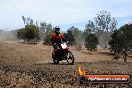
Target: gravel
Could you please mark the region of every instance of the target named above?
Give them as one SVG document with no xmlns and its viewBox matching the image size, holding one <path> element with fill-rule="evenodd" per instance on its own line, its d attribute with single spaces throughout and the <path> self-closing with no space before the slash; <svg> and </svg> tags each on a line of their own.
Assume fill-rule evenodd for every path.
<svg viewBox="0 0 132 88">
<path fill-rule="evenodd" d="M 18 65 L 3 63 L 0 64 L 0 88 L 86 88 L 84 87 L 91 88 L 119 88 L 117 84 L 95 84 L 80 85 L 79 83 L 79 79 L 78 66 L 81 65 L 85 69 L 87 74 L 130 74 L 128 75 L 132 76 L 132 63 L 117 62 L 111 61 L 108 61 L 104 62 L 78 62 L 73 65 L 68 65 L 64 63 L 58 64 L 60 65 L 55 65 L 51 63 L 38 64 L 30 65 Z M 123 84 L 119 85 L 123 87 L 120 88 L 129 88 L 132 84 L 132 82 L 128 83 L 130 84 Z"/>
</svg>

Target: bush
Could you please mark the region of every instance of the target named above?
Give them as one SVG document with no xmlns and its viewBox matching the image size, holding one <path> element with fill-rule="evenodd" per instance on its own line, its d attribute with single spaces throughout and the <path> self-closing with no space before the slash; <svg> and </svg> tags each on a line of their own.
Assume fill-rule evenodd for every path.
<svg viewBox="0 0 132 88">
<path fill-rule="evenodd" d="M 119 30 L 115 30 L 111 36 L 111 40 L 109 41 L 109 45 L 111 45 L 112 52 L 113 50 L 114 52 L 115 53 L 119 53 L 117 54 L 122 53 L 120 52 L 124 49 L 128 50 L 126 49 L 131 49 L 132 47 L 132 24 L 127 25 L 129 24 L 127 24 L 119 28 Z"/>
<path fill-rule="evenodd" d="M 111 50 L 115 53 L 113 54 L 119 53 L 117 54 L 121 53 L 124 59 L 124 62 L 126 62 L 127 58 L 126 57 L 128 56 L 127 53 L 132 47 L 132 24 L 127 25 L 129 24 L 127 24 L 119 28 L 119 30 L 115 30 L 111 36 L 111 41 L 110 39 L 109 43 L 111 46 Z"/>
<path fill-rule="evenodd" d="M 22 39 L 26 42 L 39 42 L 40 38 L 39 31 L 39 29 L 36 25 L 28 24 L 24 27 L 26 28 L 20 29 L 17 31 L 17 37 L 20 39 Z"/>
<path fill-rule="evenodd" d="M 17 31 L 17 35 L 18 39 L 21 39 L 25 40 L 25 29 L 20 29 L 18 30 Z"/>
<path fill-rule="evenodd" d="M 89 51 L 96 49 L 98 44 L 99 44 L 98 39 L 95 35 L 96 34 L 90 34 L 85 40 L 85 48 L 86 46 L 87 50 L 91 50 Z"/>
<path fill-rule="evenodd" d="M 72 31 L 68 30 L 67 33 L 64 34 L 66 40 L 70 42 L 67 44 L 71 45 L 75 45 L 76 43 L 75 39 L 73 35 Z"/>
<path fill-rule="evenodd" d="M 112 32 L 114 33 L 111 35 L 111 41 L 110 39 L 109 44 L 111 47 L 111 51 L 113 51 L 115 53 L 113 54 L 118 53 L 118 55 L 121 51 L 121 47 L 120 42 L 121 31 L 120 30 L 116 30 Z"/>
<path fill-rule="evenodd" d="M 51 34 L 47 34 L 44 39 L 44 43 L 43 44 L 47 45 L 51 45 Z"/>
<path fill-rule="evenodd" d="M 18 28 L 17 35 L 18 39 L 22 39 L 26 42 L 33 43 L 39 42 L 40 38 L 40 34 L 38 25 L 37 24 L 37 20 L 35 25 L 33 22 L 33 19 L 29 18 L 31 17 L 25 18 L 23 15 L 22 17 L 23 21 L 25 25 L 25 28 L 19 29 Z"/>
</svg>

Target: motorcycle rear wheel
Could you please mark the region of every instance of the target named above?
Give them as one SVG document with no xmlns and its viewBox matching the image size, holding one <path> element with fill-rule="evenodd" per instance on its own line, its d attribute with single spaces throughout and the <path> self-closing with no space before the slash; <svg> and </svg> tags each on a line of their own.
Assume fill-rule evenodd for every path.
<svg viewBox="0 0 132 88">
<path fill-rule="evenodd" d="M 67 60 L 68 64 L 73 65 L 74 63 L 74 57 L 72 53 L 72 52 L 69 51 L 66 56 L 67 56 Z"/>
</svg>

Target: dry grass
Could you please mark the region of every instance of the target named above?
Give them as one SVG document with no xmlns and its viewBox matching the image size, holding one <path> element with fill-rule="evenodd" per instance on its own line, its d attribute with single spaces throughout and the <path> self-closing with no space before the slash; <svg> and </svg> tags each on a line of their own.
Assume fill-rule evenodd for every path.
<svg viewBox="0 0 132 88">
<path fill-rule="evenodd" d="M 19 43 L 8 41 L 0 41 L 0 55 L 1 59 L 5 61 L 5 62 L 17 64 L 33 64 L 37 62 L 37 61 L 41 61 L 42 60 L 46 62 L 50 61 L 51 60 L 51 56 L 52 48 L 51 46 L 45 46 L 40 44 L 34 45 L 33 44 L 31 45 Z"/>
<path fill-rule="evenodd" d="M 51 54 L 52 52 L 52 48 L 51 46 L 47 46 L 40 44 L 34 44 L 36 45 L 32 44 L 33 45 L 19 43 L 8 41 L 0 41 L 0 56 L 3 62 L 4 61 L 8 63 L 19 64 L 28 64 L 45 63 L 52 62 Z M 78 51 L 74 48 L 72 46 L 71 50 L 73 53 L 75 57 L 75 61 L 78 62 L 90 62 L 107 61 L 111 61 L 113 59 L 113 55 L 107 50 L 103 49 L 99 49 L 96 51 L 87 51 L 83 46 L 82 50 Z M 127 61 L 132 62 L 131 58 L 129 56 Z M 122 57 L 120 60 L 119 58 L 119 61 L 123 61 Z"/>
</svg>

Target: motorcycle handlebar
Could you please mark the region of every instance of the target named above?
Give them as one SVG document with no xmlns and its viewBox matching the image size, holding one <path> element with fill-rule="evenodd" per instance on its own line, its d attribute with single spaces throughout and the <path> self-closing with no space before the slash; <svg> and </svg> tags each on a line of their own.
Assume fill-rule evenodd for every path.
<svg viewBox="0 0 132 88">
<path fill-rule="evenodd" d="M 65 42 L 68 43 L 69 43 L 69 41 Z"/>
<path fill-rule="evenodd" d="M 54 43 L 55 46 L 60 45 L 64 43 L 69 43 L 69 41 L 65 41 L 67 42 L 63 42 L 58 44 Z"/>
</svg>

